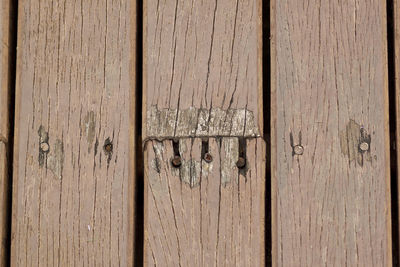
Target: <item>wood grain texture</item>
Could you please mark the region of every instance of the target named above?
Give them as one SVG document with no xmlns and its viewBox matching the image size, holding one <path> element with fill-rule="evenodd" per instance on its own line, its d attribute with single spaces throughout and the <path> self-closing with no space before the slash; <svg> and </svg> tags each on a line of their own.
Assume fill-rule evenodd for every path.
<svg viewBox="0 0 400 267">
<path fill-rule="evenodd" d="M 145 2 L 144 17 L 144 63 L 143 136 L 145 151 L 145 236 L 144 259 L 147 266 L 264 266 L 265 166 L 265 145 L 261 136 L 263 132 L 261 62 L 261 0 L 183 1 L 160 1 L 150 0 Z M 245 170 L 240 170 L 236 165 L 242 146 L 239 140 L 243 140 L 247 163 Z M 183 161 L 178 169 L 172 166 L 171 158 L 178 153 Z M 213 158 L 211 163 L 206 162 L 203 157 L 207 149 Z M 177 140 L 174 146 L 172 139 Z"/>
<path fill-rule="evenodd" d="M 41 0 L 19 1 L 17 76 L 13 198 L 12 249 L 11 266 L 133 266 L 133 194 L 132 185 L 134 177 L 132 164 L 134 155 L 133 140 L 134 111 L 136 22 L 136 2 L 127 0 L 115 1 L 99 0 L 93 1 Z"/>
<path fill-rule="evenodd" d="M 265 198 L 264 194 L 265 182 L 265 147 L 262 139 L 252 139 L 247 141 L 247 166 L 245 170 L 240 170 L 235 166 L 238 156 L 238 138 L 209 139 L 209 152 L 213 157 L 212 163 L 208 163 L 201 158 L 202 143 L 201 139 L 190 139 L 180 139 L 179 146 L 180 153 L 183 160 L 181 168 L 175 168 L 170 164 L 171 157 L 174 153 L 170 140 L 162 141 L 149 141 L 146 146 L 147 161 L 146 170 L 146 185 L 147 191 L 145 197 L 146 204 L 145 233 L 145 266 L 264 266 L 264 220 Z M 233 162 L 234 166 L 225 163 Z"/>
<path fill-rule="evenodd" d="M 0 87 L 0 165 L 0 266 L 6 266 L 6 262 L 9 243 L 9 223 L 8 225 L 9 217 L 9 183 L 8 154 L 9 122 L 9 114 L 10 84 L 10 61 L 9 57 L 10 33 L 10 1 L 6 0 L 4 1 L 0 1 Z"/>
<path fill-rule="evenodd" d="M 245 136 L 254 137 L 262 134 L 262 85 L 260 77 L 261 43 L 261 1 L 256 0 L 188 1 L 165 1 L 147 0 L 145 4 L 144 28 L 145 32 L 144 43 L 144 86 L 143 139 L 152 138 L 210 136 Z"/>
<path fill-rule="evenodd" d="M 400 164 L 400 153 L 399 155 L 400 149 L 400 0 L 393 0 L 393 12 L 394 20 L 393 18 L 394 34 L 394 61 L 395 65 L 393 66 L 395 71 L 394 75 L 395 81 L 396 103 L 396 143 L 395 147 L 397 152 L 397 170 L 400 170 L 399 168 Z M 398 176 L 397 180 L 398 185 L 398 189 L 400 189 L 399 177 L 400 172 L 398 171 Z M 400 200 L 400 196 L 398 193 L 398 200 Z M 397 251 L 399 255 L 400 251 Z M 398 233 L 400 234 L 400 230 Z M 400 212 L 400 206 L 399 209 Z"/>
<path fill-rule="evenodd" d="M 391 237 L 390 214 L 388 104 L 386 33 L 386 7 L 384 1 L 281 1 L 273 1 L 272 12 L 272 110 L 273 154 L 273 194 L 276 198 L 273 203 L 274 265 L 279 266 L 391 266 Z M 294 147 L 301 144 L 304 149 L 303 155 L 296 155 Z"/>
</svg>

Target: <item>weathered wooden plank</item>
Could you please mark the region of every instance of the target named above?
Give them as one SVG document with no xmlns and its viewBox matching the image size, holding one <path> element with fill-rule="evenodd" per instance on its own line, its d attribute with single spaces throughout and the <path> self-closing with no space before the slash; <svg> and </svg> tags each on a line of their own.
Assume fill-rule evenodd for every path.
<svg viewBox="0 0 400 267">
<path fill-rule="evenodd" d="M 391 266 L 390 172 L 389 153 L 386 18 L 385 1 L 281 1 L 273 1 L 272 12 L 272 94 L 273 106 L 272 110 L 273 154 L 273 193 L 276 197 L 273 204 L 274 264 L 278 266 Z"/>
<path fill-rule="evenodd" d="M 182 159 L 182 164 L 180 168 L 172 167 L 171 158 L 174 154 L 170 140 L 162 141 L 149 141 L 146 145 L 147 156 L 146 175 L 146 185 L 147 191 L 145 197 L 146 204 L 145 235 L 145 266 L 152 266 L 262 266 L 264 261 L 264 223 L 265 151 L 264 142 L 260 139 L 247 140 L 247 167 L 241 171 L 235 166 L 239 155 L 238 144 L 238 138 L 220 139 L 209 139 L 209 152 L 213 158 L 211 163 L 201 159 L 202 139 L 180 139 L 179 148 Z M 232 160 L 234 167 L 224 163 Z"/>
<path fill-rule="evenodd" d="M 10 10 L 10 1 L 6 0 L 0 2 L 0 71 L 0 153 L 0 266 L 6 266 L 6 262 L 8 257 L 9 237 L 9 202 L 8 204 L 9 192 L 8 160 L 9 116 L 10 82 Z"/>
<path fill-rule="evenodd" d="M 16 112 L 13 200 L 12 247 L 11 266 L 85 266 L 121 265 L 130 267 L 133 263 L 133 172 L 134 152 L 133 143 L 135 70 L 136 22 L 136 1 L 78 0 L 74 1 L 60 0 L 34 0 L 30 1 L 19 1 L 19 13 Z"/>
<path fill-rule="evenodd" d="M 261 2 L 257 0 L 217 1 L 160 1 L 145 1 L 145 46 L 143 134 L 144 140 L 176 137 L 217 136 L 243 136 L 252 137 L 261 136 L 262 128 L 261 66 L 260 38 Z"/>
<path fill-rule="evenodd" d="M 144 256 L 146 266 L 262 266 L 264 262 L 265 166 L 265 144 L 261 137 L 263 132 L 261 64 L 261 1 L 256 0 L 188 1 L 145 1 L 144 18 L 144 79 L 143 136 L 145 152 L 145 233 Z M 248 159 L 244 169 L 239 169 L 236 165 L 240 155 Z M 175 167 L 171 164 L 171 158 L 179 154 L 182 165 Z M 213 157 L 211 162 L 206 161 L 205 156 L 207 152 Z"/>
<path fill-rule="evenodd" d="M 399 180 L 400 174 L 399 170 L 400 164 L 400 9 L 400 0 L 393 0 L 393 21 L 392 21 L 394 28 L 394 40 L 390 40 L 394 42 L 394 55 L 394 64 L 395 62 L 394 69 L 395 86 L 396 106 L 396 143 L 395 147 L 397 152 L 397 179 L 398 191 L 399 193 L 400 185 Z M 400 255 L 400 251 L 395 251 L 396 255 Z M 397 196 L 399 204 L 400 197 L 398 192 Z M 396 233 L 400 234 L 400 230 Z M 397 227 L 400 227 L 398 224 Z M 397 249 L 400 249 L 398 246 Z M 399 209 L 400 212 L 400 206 Z"/>
</svg>

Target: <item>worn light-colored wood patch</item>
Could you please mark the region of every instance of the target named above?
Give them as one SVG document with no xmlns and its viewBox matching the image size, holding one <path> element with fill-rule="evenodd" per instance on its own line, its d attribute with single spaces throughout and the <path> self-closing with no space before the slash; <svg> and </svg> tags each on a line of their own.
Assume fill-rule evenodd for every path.
<svg viewBox="0 0 400 267">
<path fill-rule="evenodd" d="M 160 140 L 170 138 L 205 137 L 209 136 L 218 137 L 259 137 L 260 133 L 252 111 L 244 109 L 235 109 L 223 110 L 219 108 L 205 109 L 199 109 L 192 107 L 185 110 L 174 110 L 168 109 L 158 110 L 156 106 L 152 106 L 148 112 L 146 124 L 147 126 L 147 139 L 156 139 Z"/>
<path fill-rule="evenodd" d="M 272 146 L 273 181 L 272 194 L 277 197 L 273 199 L 273 264 L 277 266 L 391 266 L 392 259 L 391 246 L 390 172 L 387 92 L 386 6 L 384 1 L 296 1 L 280 0 L 272 2 L 272 46 Z"/>
<path fill-rule="evenodd" d="M 134 151 L 133 142 L 135 74 L 136 18 L 135 12 L 136 2 L 127 0 L 115 1 L 97 0 L 93 1 L 35 0 L 19 2 L 17 82 L 16 104 L 12 234 L 11 266 L 133 266 L 133 260 L 133 173 Z"/>
<path fill-rule="evenodd" d="M 179 151 L 182 158 L 182 165 L 178 168 L 172 167 L 171 160 L 174 154 L 170 140 L 162 141 L 149 141 L 146 145 L 146 162 L 158 162 L 147 166 L 146 172 L 147 182 L 145 186 L 146 217 L 145 222 L 145 262 L 146 266 L 252 266 L 262 266 L 264 259 L 264 215 L 265 201 L 264 197 L 265 177 L 265 149 L 264 142 L 259 139 L 252 139 L 247 141 L 247 171 L 245 176 L 236 166 L 224 165 L 225 162 L 236 162 L 238 158 L 237 148 L 238 138 L 226 141 L 213 138 L 209 139 L 209 152 L 213 158 L 209 163 L 201 158 L 202 140 L 198 138 L 193 139 L 189 138 L 180 140 L 179 145 Z"/>
</svg>

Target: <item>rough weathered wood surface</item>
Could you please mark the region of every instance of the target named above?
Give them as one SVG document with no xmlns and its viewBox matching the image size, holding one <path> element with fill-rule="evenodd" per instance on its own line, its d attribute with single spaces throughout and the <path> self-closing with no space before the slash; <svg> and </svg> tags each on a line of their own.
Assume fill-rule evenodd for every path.
<svg viewBox="0 0 400 267">
<path fill-rule="evenodd" d="M 144 16 L 144 85 L 143 130 L 145 153 L 145 234 L 144 254 L 145 266 L 264 266 L 265 165 L 265 145 L 261 136 L 263 132 L 262 124 L 261 39 L 261 1 L 256 0 L 188 1 L 179 0 L 175 2 L 167 1 L 146 1 Z M 248 163 L 244 169 L 239 169 L 235 164 L 244 152 Z M 182 165 L 177 168 L 172 166 L 171 159 L 176 154 L 181 155 Z M 209 164 L 203 158 L 207 150 L 214 158 Z M 171 138 L 179 138 L 174 146 Z"/>
<path fill-rule="evenodd" d="M 10 82 L 9 78 L 10 72 L 9 51 L 10 39 L 9 33 L 10 21 L 10 1 L 4 0 L 0 2 L 0 266 L 5 266 L 6 262 L 5 261 L 7 257 L 9 243 L 8 242 L 8 220 L 9 213 L 8 202 L 9 192 L 8 161 L 9 116 L 9 104 Z"/>
<path fill-rule="evenodd" d="M 145 235 L 145 266 L 263 266 L 264 258 L 264 221 L 265 153 L 264 142 L 260 139 L 252 139 L 247 141 L 246 151 L 247 161 L 247 168 L 240 170 L 235 166 L 239 153 L 239 138 L 209 139 L 209 153 L 213 156 L 213 160 L 209 163 L 201 159 L 202 143 L 201 139 L 194 139 L 180 139 L 179 144 L 179 149 L 182 159 L 182 164 L 180 168 L 175 168 L 170 164 L 171 157 L 174 153 L 170 140 L 162 141 L 149 141 L 146 146 L 147 155 L 146 176 L 146 187 L 147 191 L 145 197 L 146 204 Z"/>
<path fill-rule="evenodd" d="M 274 167 L 273 172 L 275 201 L 273 210 L 274 224 L 273 234 L 274 262 L 277 266 L 391 266 L 391 237 L 390 214 L 388 104 L 386 32 L 386 7 L 384 1 L 296 1 L 281 0 L 272 2 L 272 61 L 273 139 Z M 301 148 L 296 145 L 303 145 L 304 151 L 300 156 Z"/>
<path fill-rule="evenodd" d="M 395 66 L 393 66 L 395 69 L 395 80 L 396 104 L 396 135 L 397 133 L 395 146 L 397 153 L 397 178 L 398 192 L 400 191 L 400 185 L 399 181 L 400 173 L 400 0 L 394 0 L 393 4 L 394 4 L 393 12 L 394 18 L 392 22 L 394 27 L 394 48 Z M 397 194 L 398 202 L 400 204 L 400 198 L 399 193 Z M 400 251 L 396 251 L 393 253 L 398 253 L 400 256 Z M 400 205 L 399 207 L 399 215 L 400 213 Z M 400 234 L 400 228 L 398 233 Z M 396 226 L 399 227 L 399 225 Z"/>
<path fill-rule="evenodd" d="M 151 138 L 210 136 L 243 136 L 254 137 L 262 134 L 262 122 L 261 71 L 259 67 L 261 60 L 261 0 L 186 1 L 180 0 L 174 2 L 149 0 L 145 2 L 145 51 L 143 132 L 144 139 Z"/>
<path fill-rule="evenodd" d="M 132 184 L 133 180 L 133 101 L 135 84 L 136 2 L 127 0 L 115 1 L 99 0 L 93 1 L 41 0 L 19 1 L 17 80 L 13 199 L 12 248 L 11 266 L 132 266 L 133 246 Z"/>
</svg>

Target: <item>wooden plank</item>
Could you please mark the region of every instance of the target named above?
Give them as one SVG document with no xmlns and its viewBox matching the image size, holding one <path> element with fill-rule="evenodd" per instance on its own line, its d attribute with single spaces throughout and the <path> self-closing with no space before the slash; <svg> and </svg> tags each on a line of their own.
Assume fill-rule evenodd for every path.
<svg viewBox="0 0 400 267">
<path fill-rule="evenodd" d="M 400 186 L 399 180 L 400 174 L 400 114 L 400 9 L 400 0 L 394 0 L 393 3 L 393 21 L 392 21 L 394 29 L 394 41 L 393 47 L 394 51 L 394 66 L 392 66 L 394 69 L 395 86 L 396 108 L 395 106 L 396 112 L 396 143 L 395 147 L 397 152 L 397 177 L 398 195 L 397 193 L 398 203 L 400 203 L 400 197 L 399 192 Z M 400 235 L 400 225 L 397 225 L 398 229 L 397 233 Z M 400 255 L 400 251 L 395 251 L 396 255 Z M 400 250 L 399 244 L 397 244 L 397 249 Z M 400 206 L 398 206 L 398 211 L 400 211 Z M 397 221 L 399 223 L 400 216 Z M 398 256 L 396 260 L 400 260 Z M 400 236 L 399 237 L 398 241 L 400 240 Z M 395 232 L 395 228 L 393 231 Z M 393 248 L 396 249 L 396 247 Z"/>
<path fill-rule="evenodd" d="M 136 1 L 33 0 L 19 2 L 17 77 L 13 199 L 12 247 L 11 266 L 35 265 L 40 266 L 133 266 L 133 212 L 134 150 L 133 146 L 134 132 L 134 99 L 135 85 Z"/>
<path fill-rule="evenodd" d="M 147 146 L 146 184 L 145 255 L 145 266 L 152 266 L 191 266 L 262 266 L 264 261 L 264 223 L 265 151 L 264 142 L 260 139 L 247 140 L 247 151 L 248 167 L 244 170 L 239 170 L 235 167 L 238 156 L 238 138 L 218 139 L 209 139 L 209 152 L 213 158 L 211 164 L 201 159 L 202 140 L 197 139 L 184 139 L 180 141 L 179 147 L 182 158 L 182 164 L 180 168 L 174 168 L 171 164 L 171 157 L 174 153 L 170 141 L 148 141 Z"/>
<path fill-rule="evenodd" d="M 386 34 L 386 10 L 385 1 L 297 1 L 275 0 L 271 9 L 272 17 L 272 86 L 273 106 L 272 110 L 273 154 L 273 194 L 276 198 L 273 205 L 273 240 L 274 244 L 273 261 L 276 266 L 391 266 L 391 231 L 389 143 L 388 118 L 388 96 Z"/>
<path fill-rule="evenodd" d="M 144 140 L 178 137 L 236 136 L 257 137 L 263 133 L 262 123 L 261 42 L 261 1 L 251 0 L 232 1 L 228 0 L 203 2 L 178 0 L 173 5 L 169 2 L 145 1 L 145 18 L 144 93 L 143 132 Z"/>
<path fill-rule="evenodd" d="M 0 121 L 0 266 L 6 266 L 8 256 L 9 240 L 9 202 L 8 204 L 9 196 L 9 185 L 8 154 L 9 122 L 9 109 L 10 87 L 10 61 L 9 57 L 10 47 L 10 1 L 6 0 L 0 2 L 0 71 Z"/>
<path fill-rule="evenodd" d="M 175 2 L 145 1 L 144 18 L 144 79 L 143 136 L 145 152 L 145 233 L 144 258 L 146 266 L 264 266 L 265 164 L 265 144 L 261 137 L 263 130 L 262 120 L 261 41 L 261 1 L 256 0 L 188 1 L 179 0 Z M 243 148 L 247 162 L 244 169 L 239 169 L 236 165 L 240 155 L 244 155 L 239 148 Z M 181 165 L 175 168 L 171 163 L 171 158 L 178 154 L 181 159 Z M 213 158 L 210 163 L 204 159 L 207 150 Z"/>
</svg>

